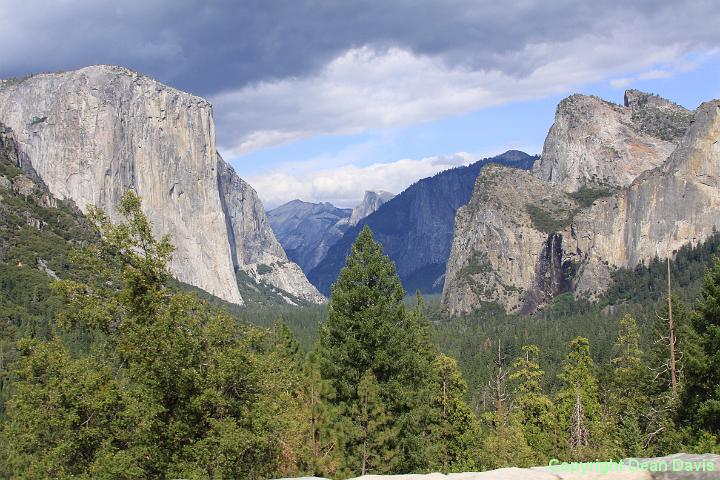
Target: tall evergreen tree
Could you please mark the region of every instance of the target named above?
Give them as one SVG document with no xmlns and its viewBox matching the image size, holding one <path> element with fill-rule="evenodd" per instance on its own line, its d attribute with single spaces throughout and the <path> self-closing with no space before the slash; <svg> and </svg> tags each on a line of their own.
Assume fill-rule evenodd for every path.
<svg viewBox="0 0 720 480">
<path fill-rule="evenodd" d="M 645 392 L 648 372 L 643 360 L 643 353 L 640 348 L 640 338 L 636 320 L 632 315 L 627 314 L 620 320 L 618 336 L 613 349 L 613 356 L 610 363 L 612 370 L 610 374 L 609 409 L 615 421 L 617 428 L 614 434 L 618 440 L 619 446 L 623 455 L 637 457 L 643 453 L 645 440 L 641 424 L 641 416 L 647 414 L 649 407 L 649 399 Z"/>
<path fill-rule="evenodd" d="M 443 354 L 439 354 L 433 362 L 437 380 L 432 406 L 437 417 L 434 422 L 433 437 L 437 450 L 433 456 L 437 461 L 430 468 L 446 472 L 454 472 L 467 471 L 476 468 L 477 453 L 480 447 L 480 439 L 481 435 L 479 422 L 464 399 L 467 389 L 467 385 L 460 372 L 457 363 L 454 359 Z"/>
<path fill-rule="evenodd" d="M 357 409 L 361 401 L 358 390 L 362 377 L 369 370 L 379 385 L 379 396 L 392 420 L 392 427 L 399 430 L 397 445 L 399 471 L 417 471 L 427 467 L 428 459 L 424 452 L 428 447 L 428 415 L 420 412 L 429 407 L 432 384 L 432 352 L 428 351 L 423 330 L 416 315 L 407 312 L 403 300 L 405 294 L 394 265 L 382 252 L 381 246 L 373 240 L 370 230 L 366 226 L 358 236 L 344 267 L 332 288 L 327 321 L 320 330 L 319 356 L 321 373 L 330 383 L 335 393 L 335 402 L 343 407 L 345 416 Z"/>
<path fill-rule="evenodd" d="M 543 392 L 542 385 L 544 374 L 537 360 L 540 350 L 536 345 L 523 345 L 522 350 L 522 355 L 513 362 L 513 371 L 508 379 L 514 384 L 513 393 L 513 407 L 511 415 L 522 427 L 526 442 L 535 453 L 538 461 L 548 457 L 554 453 L 553 428 L 553 401 Z"/>
<path fill-rule="evenodd" d="M 697 429 L 715 437 L 716 441 L 720 436 L 720 259 L 716 259 L 713 268 L 706 273 L 704 285 L 701 292 L 701 297 L 693 319 L 693 324 L 698 336 L 698 349 L 687 356 L 685 363 L 686 373 L 680 418 Z"/>
<path fill-rule="evenodd" d="M 580 460 L 594 458 L 601 455 L 605 456 L 610 448 L 605 423 L 609 420 L 604 418 L 598 392 L 598 384 L 595 374 L 595 366 L 590 353 L 590 346 L 588 340 L 582 337 L 576 337 L 569 345 L 570 349 L 562 366 L 562 372 L 559 376 L 561 381 L 561 387 L 557 394 L 556 399 L 559 432 L 563 437 L 563 442 L 571 458 Z"/>
</svg>

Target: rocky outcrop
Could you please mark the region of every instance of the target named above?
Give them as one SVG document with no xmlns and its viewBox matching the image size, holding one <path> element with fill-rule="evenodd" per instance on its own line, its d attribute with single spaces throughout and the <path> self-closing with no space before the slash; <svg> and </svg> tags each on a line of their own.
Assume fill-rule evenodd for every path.
<svg viewBox="0 0 720 480">
<path fill-rule="evenodd" d="M 242 303 L 236 280 L 235 270 L 266 256 L 287 261 L 267 224 L 262 206 L 251 188 L 236 176 L 216 153 L 214 125 L 211 106 L 205 99 L 176 90 L 135 72 L 115 66 L 92 66 L 75 71 L 32 76 L 17 82 L 3 82 L 0 86 L 0 120 L 14 130 L 19 145 L 53 195 L 61 199 L 71 199 L 84 212 L 90 203 L 105 209 L 113 220 L 118 220 L 115 207 L 125 191 L 133 188 L 142 198 L 144 211 L 152 222 L 157 234 L 169 234 L 177 247 L 170 266 L 178 280 L 194 285 L 233 303 Z M 299 292 L 314 290 L 301 273 L 289 284 Z"/>
<path fill-rule="evenodd" d="M 573 95 L 559 103 L 554 121 L 546 139 L 540 161 L 533 167 L 534 174 L 544 180 L 556 184 L 569 193 L 584 188 L 617 188 L 627 186 L 643 172 L 663 164 L 676 146 L 676 142 L 688 125 L 690 112 L 670 102 L 642 92 L 628 91 L 626 98 L 627 106 L 619 106 L 593 96 Z"/>
<path fill-rule="evenodd" d="M 720 223 L 720 101 L 711 101 L 699 107 L 675 150 L 663 163 L 638 174 L 626 187 L 617 188 L 633 174 L 626 170 L 615 178 L 615 188 L 587 189 L 588 171 L 608 171 L 603 161 L 618 167 L 634 161 L 631 145 L 638 137 L 622 136 L 619 151 L 626 152 L 620 161 L 607 157 L 574 157 L 572 152 L 592 152 L 586 147 L 602 145 L 610 136 L 608 130 L 577 130 L 563 127 L 565 134 L 558 138 L 558 121 L 552 126 L 545 148 L 558 155 L 553 165 L 572 166 L 574 174 L 555 176 L 556 170 L 550 169 L 550 175 L 542 175 L 544 165 L 535 166 L 533 178 L 524 173 L 495 167 L 481 176 L 472 199 L 457 215 L 455 237 L 447 271 L 443 297 L 444 306 L 453 314 L 464 313 L 480 308 L 484 302 L 497 302 L 511 311 L 531 311 L 549 302 L 557 294 L 568 290 L 592 299 L 609 286 L 613 269 L 632 268 L 657 256 L 663 259 L 684 244 L 703 242 Z M 680 107 L 652 96 L 631 91 L 628 95 L 628 111 L 641 108 L 651 112 L 643 122 L 643 130 L 663 130 Z M 597 105 L 600 100 L 575 96 L 558 107 L 560 120 L 584 117 L 585 124 L 618 132 L 615 126 L 604 121 L 618 109 L 611 105 L 593 109 L 601 120 L 589 118 L 588 104 Z M 582 113 L 567 111 L 574 104 Z M 590 166 L 575 161 L 583 158 Z M 546 157 L 537 163 L 549 162 Z"/>
<path fill-rule="evenodd" d="M 613 196 L 597 202 L 575 219 L 578 247 L 583 254 L 583 268 L 578 277 L 578 291 L 592 295 L 603 290 L 608 284 L 597 279 L 609 278 L 609 271 L 615 267 L 631 268 L 641 262 L 646 262 L 657 256 L 661 258 L 688 243 L 695 244 L 704 240 L 716 229 L 720 229 L 720 101 L 711 101 L 700 106 L 689 129 L 674 152 L 665 164 L 642 175 L 627 188 Z"/>
<path fill-rule="evenodd" d="M 485 166 L 491 163 L 499 163 L 515 168 L 529 169 L 537 158 L 520 151 L 509 151 L 497 156 L 481 160 L 470 165 L 448 170 L 418 181 L 386 203 L 378 210 L 359 222 L 357 226 L 350 228 L 337 243 L 332 246 L 325 257 L 307 276 L 321 292 L 329 293 L 331 283 L 335 280 L 356 237 L 365 224 L 371 229 L 375 239 L 382 244 L 384 253 L 396 263 L 397 271 L 406 290 L 410 292 L 434 293 L 442 291 L 446 264 L 453 240 L 454 220 L 457 209 L 464 205 L 470 200 L 478 173 Z"/>
<path fill-rule="evenodd" d="M 557 187 L 540 180 L 528 172 L 496 165 L 488 165 L 481 172 L 476 181 L 475 192 L 469 203 L 458 210 L 455 222 L 455 234 L 447 266 L 442 301 L 447 310 L 454 315 L 471 312 L 489 301 L 503 305 L 510 311 L 531 311 L 555 295 L 570 288 L 568 276 L 573 261 L 564 254 L 567 244 L 573 242 L 570 224 L 579 204 Z"/>
<path fill-rule="evenodd" d="M 633 458 L 613 462 L 602 461 L 579 463 L 563 463 L 555 461 L 549 466 L 526 468 L 504 468 L 482 472 L 413 474 L 397 475 L 365 475 L 351 480 L 506 480 L 706 480 L 717 479 L 720 471 L 720 455 L 708 454 L 687 454 L 682 453 L 663 457 L 643 459 Z M 301 477 L 308 480 L 314 479 L 325 480 L 318 477 Z"/>
<path fill-rule="evenodd" d="M 630 109 L 632 121 L 642 132 L 654 137 L 671 142 L 677 142 L 683 137 L 693 118 L 694 113 L 675 103 L 656 95 L 634 90 L 626 90 L 624 97 L 624 106 Z"/>
<path fill-rule="evenodd" d="M 280 289 L 277 293 L 289 303 L 296 303 L 293 299 L 311 303 L 322 303 L 325 299 L 306 278 L 299 266 L 289 260 L 285 252 L 273 233 L 268 217 L 255 190 L 235 173 L 231 166 L 218 155 L 218 188 L 226 224 L 228 236 L 231 247 L 231 254 L 236 270 L 242 270 L 257 282 Z"/>
<path fill-rule="evenodd" d="M 350 227 L 349 220 L 352 210 L 339 208 L 327 202 L 315 204 L 298 200 L 293 200 L 268 212 L 268 217 L 275 235 L 283 247 L 289 258 L 300 266 L 306 273 L 313 269 L 325 256 L 330 247 L 341 238 L 345 231 Z"/>
<path fill-rule="evenodd" d="M 389 192 L 381 191 L 365 191 L 362 202 L 354 208 L 348 221 L 348 225 L 355 226 L 363 219 L 380 208 L 383 204 L 392 199 L 395 195 Z"/>
</svg>

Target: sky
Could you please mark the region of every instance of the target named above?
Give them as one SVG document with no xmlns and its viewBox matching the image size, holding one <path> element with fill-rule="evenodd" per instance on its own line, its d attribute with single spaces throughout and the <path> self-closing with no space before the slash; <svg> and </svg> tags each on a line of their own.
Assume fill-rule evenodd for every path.
<svg viewBox="0 0 720 480">
<path fill-rule="evenodd" d="M 219 152 L 258 192 L 268 209 L 295 198 L 313 202 L 328 201 L 344 207 L 357 205 L 366 189 L 399 192 L 418 179 L 510 149 L 539 153 L 559 100 L 572 93 L 593 94 L 621 104 L 626 87 L 654 92 L 690 108 L 720 95 L 720 13 L 716 0 L 592 0 L 517 0 L 504 2 L 479 0 L 242 0 L 133 0 L 107 2 L 103 0 L 0 0 L 0 78 L 76 68 L 92 64 L 119 64 L 141 72 L 164 83 L 208 98 L 213 103 Z"/>
</svg>

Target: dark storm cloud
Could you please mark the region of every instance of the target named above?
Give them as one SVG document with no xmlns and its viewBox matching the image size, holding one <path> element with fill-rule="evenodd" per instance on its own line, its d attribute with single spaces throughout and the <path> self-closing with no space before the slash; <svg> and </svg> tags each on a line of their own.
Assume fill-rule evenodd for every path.
<svg viewBox="0 0 720 480">
<path fill-rule="evenodd" d="M 514 1 L 407 0 L 389 1 L 258 0 L 236 1 L 57 1 L 53 2 L 0 0 L 0 77 L 20 76 L 32 72 L 75 68 L 96 63 L 122 64 L 175 86 L 204 95 L 241 87 L 255 81 L 309 75 L 349 48 L 367 46 L 377 49 L 397 47 L 442 58 L 448 65 L 479 69 L 495 68 L 520 77 L 543 65 L 544 57 L 528 58 L 522 54 L 527 45 L 564 42 L 589 33 L 597 35 L 612 31 L 614 25 L 633 22 L 637 18 L 664 15 L 677 11 L 677 28 L 666 32 L 668 42 L 712 43 L 718 40 L 713 2 L 609 1 L 580 2 L 576 0 Z M 684 24 L 694 18 L 702 17 L 707 10 L 705 25 Z"/>
</svg>

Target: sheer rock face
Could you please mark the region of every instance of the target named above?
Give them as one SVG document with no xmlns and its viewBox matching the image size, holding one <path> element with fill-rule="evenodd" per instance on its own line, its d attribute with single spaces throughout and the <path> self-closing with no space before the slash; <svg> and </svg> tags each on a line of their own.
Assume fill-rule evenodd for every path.
<svg viewBox="0 0 720 480">
<path fill-rule="evenodd" d="M 273 233 L 269 220 L 262 204 L 255 190 L 237 175 L 232 168 L 218 154 L 218 186 L 229 238 L 233 263 L 237 269 L 242 270 L 257 282 L 267 284 L 283 290 L 304 301 L 312 303 L 322 303 L 325 299 L 307 279 L 299 266 L 289 260 L 285 252 Z M 293 302 L 285 297 L 289 304 Z"/>
<path fill-rule="evenodd" d="M 591 294 L 602 290 L 596 279 L 609 276 L 607 272 L 612 267 L 631 268 L 643 261 L 648 261 L 655 257 L 666 258 L 667 254 L 687 243 L 695 244 L 704 240 L 716 229 L 720 228 L 720 101 L 711 101 L 698 108 L 691 126 L 672 155 L 665 164 L 642 175 L 629 186 L 611 197 L 597 202 L 588 210 L 581 213 L 575 221 L 578 237 L 578 248 L 585 253 L 587 266 L 578 279 L 578 291 Z"/>
<path fill-rule="evenodd" d="M 106 210 L 114 221 L 119 219 L 115 207 L 125 191 L 133 188 L 142 198 L 144 211 L 152 222 L 157 234 L 169 234 L 177 248 L 170 266 L 178 280 L 197 286 L 230 302 L 242 304 L 234 269 L 265 254 L 285 258 L 267 225 L 262 207 L 253 190 L 233 173 L 216 153 L 215 132 L 211 106 L 206 100 L 163 85 L 147 77 L 120 67 L 93 66 L 70 72 L 36 75 L 18 82 L 0 82 L 0 120 L 15 131 L 18 143 L 54 196 L 73 200 L 83 212 L 92 203 Z M 302 274 L 297 280 L 298 285 L 308 284 Z"/>
<path fill-rule="evenodd" d="M 363 201 L 353 209 L 349 221 L 349 225 L 353 226 L 357 225 L 360 221 L 380 208 L 383 204 L 392 199 L 395 195 L 389 192 L 381 191 L 365 191 Z"/>
<path fill-rule="evenodd" d="M 474 196 L 467 205 L 459 209 L 456 216 L 455 235 L 447 266 L 442 301 L 449 312 L 454 315 L 471 312 L 486 302 L 497 302 L 511 311 L 532 311 L 549 297 L 569 288 L 565 279 L 572 255 L 565 254 L 566 245 L 574 243 L 569 225 L 560 232 L 545 232 L 536 225 L 531 214 L 533 207 L 546 211 L 561 225 L 579 206 L 560 189 L 535 177 L 529 172 L 496 165 L 487 165 L 477 179 Z"/>
<path fill-rule="evenodd" d="M 663 164 L 675 148 L 677 140 L 689 123 L 690 112 L 666 100 L 631 89 L 626 95 L 627 106 L 619 106 L 595 97 L 580 95 L 574 95 L 563 100 L 558 106 L 554 123 L 546 139 L 540 161 L 534 165 L 533 172 L 539 178 L 557 184 L 567 192 L 573 192 L 585 187 L 626 187 L 643 172 Z"/>
<path fill-rule="evenodd" d="M 578 177 L 565 177 L 560 182 L 547 181 L 537 177 L 543 166 L 536 166 L 533 177 L 520 171 L 496 167 L 486 169 L 478 180 L 472 200 L 456 216 L 455 237 L 448 265 L 443 296 L 444 305 L 453 314 L 466 313 L 480 308 L 484 302 L 496 302 L 512 311 L 531 311 L 548 303 L 554 295 L 566 291 L 593 298 L 608 288 L 614 268 L 632 268 L 655 257 L 665 258 L 684 244 L 701 242 L 720 226 L 720 101 L 710 101 L 699 107 L 675 150 L 663 163 L 640 174 L 626 186 L 607 193 L 586 206 L 576 192 Z M 606 130 L 568 138 L 568 144 L 577 143 L 562 154 L 602 143 L 593 137 L 608 138 Z M 647 97 L 661 108 L 675 109 L 674 104 Z M 666 123 L 650 120 L 646 128 L 667 127 Z M 617 109 L 613 106 L 608 106 L 600 115 Z M 551 130 L 546 146 L 556 131 Z M 634 100 L 628 100 L 630 110 Z"/>
</svg>

